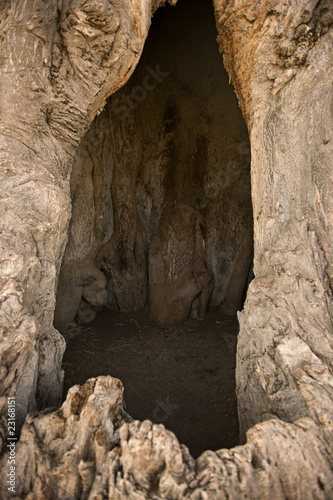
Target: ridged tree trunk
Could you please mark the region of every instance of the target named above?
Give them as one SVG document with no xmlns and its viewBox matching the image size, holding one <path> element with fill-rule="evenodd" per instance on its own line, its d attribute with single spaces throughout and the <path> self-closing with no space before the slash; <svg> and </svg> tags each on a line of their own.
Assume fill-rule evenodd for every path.
<svg viewBox="0 0 333 500">
<path fill-rule="evenodd" d="M 58 273 L 67 239 L 67 230 L 71 213 L 69 183 L 74 154 L 83 135 L 98 112 L 102 109 L 109 94 L 125 83 L 140 56 L 149 25 L 152 7 L 129 1 L 113 7 L 109 2 L 57 1 L 7 1 L 1 4 L 1 105 L 0 128 L 1 152 L 1 307 L 1 414 L 6 414 L 6 396 L 16 396 L 18 425 L 21 426 L 28 411 L 58 405 L 61 399 L 62 381 L 61 361 L 65 346 L 64 339 L 53 327 L 53 316 Z"/>
<path fill-rule="evenodd" d="M 48 413 L 33 413 L 27 417 L 16 450 L 16 499 L 80 498 L 84 499 L 205 498 L 300 499 L 333 498 L 333 342 L 331 289 L 333 276 L 332 125 L 333 39 L 333 8 L 330 1 L 214 0 L 220 46 L 248 126 L 252 152 L 252 187 L 255 247 L 254 274 L 240 322 L 237 362 L 237 388 L 242 435 L 247 444 L 230 450 L 206 451 L 196 462 L 170 431 L 149 422 L 134 422 L 122 411 L 122 384 L 114 378 L 101 377 L 71 389 L 61 409 Z M 52 326 L 58 273 L 66 241 L 70 214 L 69 175 L 78 143 L 109 95 L 125 83 L 139 59 L 155 5 L 148 0 L 26 1 L 15 0 L 1 4 L 1 95 L 0 140 L 1 280 L 0 284 L 1 360 L 1 431 L 2 437 L 1 498 L 13 497 L 6 484 L 8 469 L 6 397 L 17 396 L 17 423 L 20 427 L 28 412 L 59 404 L 62 384 L 61 361 L 65 341 Z"/>
</svg>

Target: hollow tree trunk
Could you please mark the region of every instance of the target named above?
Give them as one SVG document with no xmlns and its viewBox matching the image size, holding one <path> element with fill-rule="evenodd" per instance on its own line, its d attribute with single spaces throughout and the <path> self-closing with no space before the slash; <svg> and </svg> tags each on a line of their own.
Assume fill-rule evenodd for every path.
<svg viewBox="0 0 333 500">
<path fill-rule="evenodd" d="M 0 137 L 1 143 L 1 239 L 2 251 L 1 255 L 2 279 L 1 285 L 2 369 L 1 414 L 5 413 L 5 397 L 16 395 L 19 427 L 28 411 L 59 404 L 62 390 L 61 361 L 65 346 L 64 339 L 52 326 L 57 278 L 67 236 L 67 230 L 70 214 L 69 179 L 74 153 L 81 138 L 99 109 L 104 106 L 106 97 L 124 83 L 132 71 L 141 52 L 151 17 L 151 6 L 129 1 L 115 7 L 108 2 L 63 1 L 61 10 L 58 1 L 30 1 L 5 2 L 1 7 L 1 52 L 2 56 Z"/>
<path fill-rule="evenodd" d="M 17 448 L 17 498 L 137 498 L 261 498 L 331 498 L 333 489 L 333 404 L 331 298 L 332 268 L 332 201 L 330 197 L 332 145 L 332 8 L 329 1 L 269 2 L 215 0 L 216 20 L 226 64 L 249 127 L 252 149 L 252 177 L 255 242 L 255 280 L 251 285 L 243 314 L 238 348 L 237 385 L 242 432 L 248 431 L 246 445 L 229 450 L 207 451 L 196 462 L 163 426 L 130 421 L 121 408 L 122 388 L 118 380 L 102 377 L 70 390 L 62 409 L 48 414 L 33 414 L 27 418 Z M 69 215 L 68 177 L 73 154 L 80 138 L 109 93 L 124 82 L 140 53 L 151 15 L 150 2 L 117 3 L 117 16 L 109 1 L 64 2 L 61 9 L 51 2 L 13 2 L 2 7 L 3 56 L 1 129 L 3 144 L 1 180 L 4 186 L 2 236 L 1 318 L 4 328 L 1 346 L 2 360 L 2 416 L 6 395 L 20 394 L 20 419 L 34 406 L 35 385 L 41 406 L 48 403 L 45 386 L 59 390 L 61 376 L 58 371 L 63 346 L 51 325 L 56 277 L 64 246 Z M 2 457 L 2 478 L 6 477 L 7 454 Z M 2 480 L 2 498 L 9 494 Z M 53 367 L 56 381 L 47 373 Z"/>
<path fill-rule="evenodd" d="M 309 416 L 319 424 L 330 422 L 332 417 L 332 393 L 333 341 L 331 289 L 333 281 L 332 268 L 333 202 L 329 194 L 332 184 L 331 164 L 333 155 L 332 126 L 333 36 L 332 32 L 333 12 L 328 2 L 304 2 L 290 6 L 266 3 L 258 10 L 251 2 L 240 12 L 233 11 L 229 5 L 224 13 L 217 1 L 217 24 L 221 23 L 220 39 L 225 51 L 225 60 L 234 79 L 237 92 L 249 126 L 252 149 L 252 191 L 254 218 L 254 268 L 255 280 L 251 283 L 244 311 L 240 315 L 240 330 L 237 358 L 237 392 L 242 435 L 253 425 L 273 414 L 290 423 L 300 417 Z M 241 41 L 237 37 L 237 32 L 245 33 Z"/>
</svg>

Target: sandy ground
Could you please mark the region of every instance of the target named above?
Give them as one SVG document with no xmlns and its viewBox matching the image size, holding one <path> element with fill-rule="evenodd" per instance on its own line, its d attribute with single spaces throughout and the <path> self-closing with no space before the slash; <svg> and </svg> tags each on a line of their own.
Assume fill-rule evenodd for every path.
<svg viewBox="0 0 333 500">
<path fill-rule="evenodd" d="M 178 437 L 179 441 L 187 445 L 194 458 L 207 449 L 215 450 L 238 445 L 238 429 L 237 406 L 235 391 L 235 360 L 238 325 L 237 319 L 223 316 L 216 312 L 209 312 L 204 321 L 190 319 L 177 326 L 162 326 L 150 321 L 146 313 L 117 313 L 105 310 L 91 323 L 82 327 L 71 326 L 64 334 L 68 343 L 63 363 L 65 374 L 64 396 L 71 385 L 84 383 L 88 378 L 109 374 L 122 380 L 125 388 L 125 398 L 126 410 L 133 418 L 141 420 L 149 419 L 157 423 L 162 423 Z"/>
</svg>

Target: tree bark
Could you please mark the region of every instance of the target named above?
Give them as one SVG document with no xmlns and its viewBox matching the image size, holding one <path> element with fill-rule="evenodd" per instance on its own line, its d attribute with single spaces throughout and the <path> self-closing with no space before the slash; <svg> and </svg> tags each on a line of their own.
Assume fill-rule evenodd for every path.
<svg viewBox="0 0 333 500">
<path fill-rule="evenodd" d="M 67 239 L 67 232 L 71 211 L 69 191 L 69 181 L 74 155 L 80 140 L 95 116 L 104 106 L 107 96 L 126 82 L 138 61 L 149 26 L 153 5 L 130 1 L 114 6 L 107 0 L 86 2 L 79 0 L 62 2 L 35 0 L 31 2 L 16 1 L 4 3 L 1 8 L 1 52 L 2 56 L 0 137 L 1 143 L 1 208 L 2 280 L 1 287 L 2 341 L 0 346 L 2 357 L 2 387 L 0 405 L 2 415 L 6 412 L 5 403 L 6 397 L 16 395 L 19 428 L 28 411 L 60 404 L 63 377 L 61 362 L 65 347 L 64 338 L 53 328 L 53 316 L 58 273 Z"/>
<path fill-rule="evenodd" d="M 241 329 L 238 346 L 237 386 L 242 434 L 247 444 L 230 450 L 206 451 L 196 462 L 170 432 L 149 422 L 131 422 L 121 408 L 121 384 L 108 376 L 71 389 L 62 408 L 47 414 L 35 413 L 27 417 L 17 448 L 17 498 L 78 498 L 153 498 L 268 498 L 332 498 L 333 486 L 333 404 L 331 296 L 333 258 L 331 179 L 332 138 L 333 12 L 329 0 L 286 2 L 243 0 L 215 0 L 216 21 L 224 60 L 236 90 L 250 133 L 252 151 L 252 187 L 255 243 L 254 272 L 244 311 L 240 316 Z M 70 216 L 69 177 L 74 153 L 80 140 L 107 97 L 126 81 L 140 56 L 153 10 L 161 2 L 89 0 L 16 2 L 3 2 L 1 9 L 1 186 L 1 369 L 1 436 L 4 451 L 6 432 L 6 397 L 17 395 L 19 424 L 29 411 L 60 402 L 63 341 L 52 325 L 56 284 Z M 8 454 L 3 454 L 1 466 L 2 497 L 7 499 L 6 478 Z"/>
</svg>

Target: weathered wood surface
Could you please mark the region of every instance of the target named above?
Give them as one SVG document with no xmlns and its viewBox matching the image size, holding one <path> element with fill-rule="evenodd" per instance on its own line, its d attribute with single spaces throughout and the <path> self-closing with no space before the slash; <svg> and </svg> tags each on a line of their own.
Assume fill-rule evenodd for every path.
<svg viewBox="0 0 333 500">
<path fill-rule="evenodd" d="M 332 415 L 333 405 L 331 295 L 333 255 L 332 142 L 333 11 L 331 1 L 298 0 L 292 3 L 248 0 L 215 0 L 216 21 L 225 62 L 249 128 L 252 152 L 252 191 L 254 215 L 255 274 L 242 315 L 238 351 L 237 383 L 242 433 L 248 432 L 248 444 L 231 450 L 205 453 L 195 462 L 171 433 L 148 422 L 121 423 L 127 418 L 120 409 L 121 391 L 119 383 L 109 378 L 91 382 L 82 389 L 72 388 L 61 411 L 28 416 L 17 448 L 17 498 L 169 498 L 215 498 L 292 499 L 333 498 L 333 474 Z M 140 56 L 154 7 L 149 1 L 14 1 L 1 3 L 1 97 L 0 138 L 1 282 L 0 286 L 2 451 L 6 433 L 6 396 L 17 395 L 19 425 L 28 412 L 59 403 L 62 377 L 60 366 L 65 342 L 52 326 L 56 284 L 70 216 L 69 179 L 75 148 L 108 95 L 126 81 Z M 5 486 L 6 454 L 2 458 L 2 489 Z"/>
</svg>

